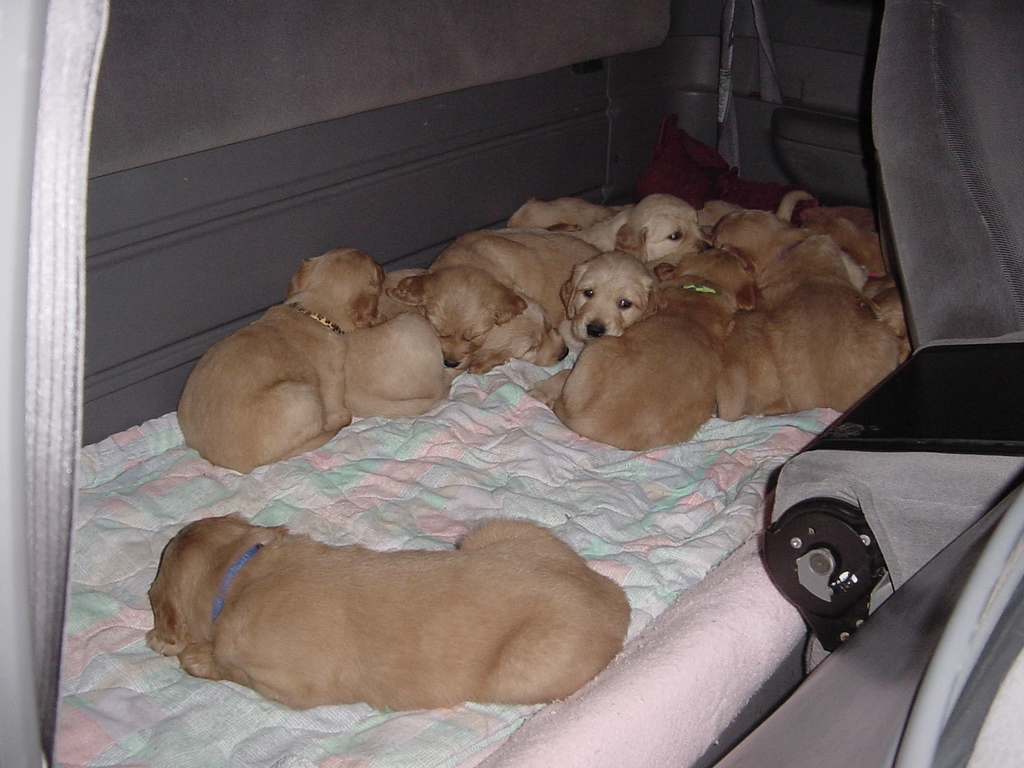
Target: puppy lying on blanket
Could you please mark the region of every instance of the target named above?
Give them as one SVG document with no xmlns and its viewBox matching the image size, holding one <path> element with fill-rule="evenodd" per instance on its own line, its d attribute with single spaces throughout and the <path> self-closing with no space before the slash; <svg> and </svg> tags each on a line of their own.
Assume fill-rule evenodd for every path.
<svg viewBox="0 0 1024 768">
<path fill-rule="evenodd" d="M 604 336 L 619 336 L 628 328 L 658 310 L 662 304 L 659 281 L 647 267 L 631 255 L 613 251 L 594 257 L 576 266 L 570 279 L 563 285 L 561 294 L 569 330 L 562 334 L 577 343 L 578 347 L 589 340 Z"/>
<path fill-rule="evenodd" d="M 565 698 L 595 676 L 621 650 L 631 611 L 621 587 L 590 569 L 582 558 L 552 534 L 526 521 L 493 520 L 465 534 L 455 551 L 375 552 L 356 545 L 332 547 L 279 527 L 255 527 L 236 515 L 191 522 L 168 543 L 149 593 L 155 626 L 147 635 L 147 645 L 162 654 L 177 656 L 183 669 L 196 677 L 231 680 L 293 708 L 365 702 L 378 709 L 446 708 L 466 701 L 529 704 Z"/>
<path fill-rule="evenodd" d="M 440 253 L 429 268 L 431 272 L 456 266 L 471 267 L 485 271 L 501 284 L 537 302 L 541 307 L 552 326 L 557 327 L 564 318 L 564 309 L 560 295 L 560 288 L 570 276 L 575 265 L 597 254 L 599 250 L 570 234 L 540 230 L 524 230 L 506 229 L 475 231 L 462 235 Z"/>
<path fill-rule="evenodd" d="M 574 367 L 537 384 L 530 393 L 552 408 L 562 423 L 579 434 L 627 450 L 647 450 L 688 440 L 714 413 L 716 384 L 721 367 L 721 350 L 738 307 L 751 308 L 757 297 L 751 264 L 731 251 L 712 249 L 659 269 L 667 279 L 662 286 L 663 308 L 614 337 L 605 336 L 586 343 Z"/>
<path fill-rule="evenodd" d="M 440 344 L 432 328 L 420 317 L 397 318 L 381 325 L 377 305 L 384 273 L 368 255 L 355 249 L 340 249 L 306 261 L 290 282 L 285 303 L 272 307 L 259 319 L 213 345 L 190 374 L 180 398 L 177 415 L 186 443 L 212 463 L 242 472 L 312 450 L 326 443 L 355 416 L 416 416 L 449 392 L 450 378 L 443 367 Z"/>
<path fill-rule="evenodd" d="M 752 312 L 738 313 L 724 352 L 724 369 L 718 387 L 718 416 L 732 421 L 744 415 L 767 415 L 794 412 L 821 406 L 844 412 L 898 365 L 904 356 L 898 337 L 874 304 L 851 284 L 843 253 L 829 236 L 811 235 L 760 266 L 758 281 L 760 296 L 758 306 Z"/>
<path fill-rule="evenodd" d="M 460 265 L 430 271 L 413 269 L 399 270 L 386 276 L 382 304 L 389 315 L 412 311 L 421 312 L 439 336 L 445 366 L 453 376 L 466 370 L 472 373 L 484 373 L 512 358 L 518 358 L 542 366 L 552 365 L 567 355 L 568 347 L 539 304 L 522 293 L 499 282 L 489 272 L 473 267 Z"/>
</svg>

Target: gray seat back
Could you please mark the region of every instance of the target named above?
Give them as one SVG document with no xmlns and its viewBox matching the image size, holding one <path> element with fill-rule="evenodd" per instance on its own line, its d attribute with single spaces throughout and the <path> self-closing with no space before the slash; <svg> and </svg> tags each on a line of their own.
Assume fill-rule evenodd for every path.
<svg viewBox="0 0 1024 768">
<path fill-rule="evenodd" d="M 873 131 L 880 169 L 883 226 L 890 258 L 902 277 L 912 339 L 918 346 L 941 340 L 992 338 L 1024 330 L 1024 149 L 1024 6 L 1015 0 L 893 0 L 885 6 L 873 92 Z"/>
</svg>

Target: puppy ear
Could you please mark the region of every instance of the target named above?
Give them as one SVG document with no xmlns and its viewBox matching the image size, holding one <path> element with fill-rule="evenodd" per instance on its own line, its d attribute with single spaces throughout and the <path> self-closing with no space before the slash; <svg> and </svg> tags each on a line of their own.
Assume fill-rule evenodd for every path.
<svg viewBox="0 0 1024 768">
<path fill-rule="evenodd" d="M 387 295 L 401 303 L 414 306 L 422 306 L 424 301 L 426 282 L 429 277 L 429 273 L 410 275 L 402 279 L 395 285 L 386 290 Z"/>
<path fill-rule="evenodd" d="M 181 641 L 179 637 L 182 627 L 177 608 L 173 600 L 168 597 L 166 589 L 155 586 L 148 591 L 154 618 L 154 628 L 148 632 L 146 638 L 148 645 L 155 650 L 166 655 L 171 655 L 181 648 Z"/>
<path fill-rule="evenodd" d="M 354 301 L 351 308 L 351 315 L 353 324 L 358 328 L 365 328 L 372 327 L 382 322 L 384 319 L 378 309 L 378 296 L 374 293 L 365 293 Z"/>
<path fill-rule="evenodd" d="M 858 310 L 875 320 L 881 320 L 882 314 L 877 304 L 869 298 L 864 296 L 859 296 L 856 300 L 855 305 Z"/>
<path fill-rule="evenodd" d="M 254 544 L 258 543 L 264 545 L 269 544 L 288 535 L 290 530 L 284 525 L 278 525 L 276 526 L 254 526 L 251 532 L 251 543 Z"/>
<path fill-rule="evenodd" d="M 287 299 L 294 295 L 306 289 L 310 278 L 310 274 L 314 265 L 314 258 L 304 259 L 299 269 L 290 279 L 285 298 Z"/>
<path fill-rule="evenodd" d="M 504 299 L 496 303 L 493 309 L 494 324 L 498 325 L 502 325 L 526 311 L 528 305 L 525 299 L 510 289 L 506 290 Z"/>
<path fill-rule="evenodd" d="M 665 296 L 660 283 L 653 283 L 650 292 L 648 303 L 644 313 L 643 317 L 647 317 L 665 308 L 667 304 Z"/>
<path fill-rule="evenodd" d="M 750 310 L 755 308 L 759 299 L 759 292 L 755 283 L 750 282 L 743 285 L 736 293 L 736 302 L 739 309 Z"/>
<path fill-rule="evenodd" d="M 576 288 L 576 272 L 574 271 L 573 275 L 567 280 L 563 284 L 560 289 L 560 298 L 565 309 L 567 317 L 572 320 L 575 317 L 576 311 L 572 301 Z"/>
<path fill-rule="evenodd" d="M 630 223 L 626 222 L 622 226 L 617 233 L 615 243 L 615 250 L 621 251 L 629 254 L 645 262 L 646 228 L 642 227 L 638 229 Z"/>
<path fill-rule="evenodd" d="M 652 271 L 656 278 L 661 282 L 670 278 L 676 266 L 668 262 L 661 262 L 653 266 Z"/>
</svg>

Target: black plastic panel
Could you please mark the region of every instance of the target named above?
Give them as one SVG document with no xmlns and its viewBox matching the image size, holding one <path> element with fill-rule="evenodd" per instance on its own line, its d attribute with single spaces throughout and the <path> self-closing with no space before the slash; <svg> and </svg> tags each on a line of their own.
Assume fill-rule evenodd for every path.
<svg viewBox="0 0 1024 768">
<path fill-rule="evenodd" d="M 932 346 L 921 349 L 865 399 L 817 439 L 809 449 L 823 449 L 925 451 L 972 454 L 1024 455 L 1024 400 L 1021 396 L 1021 383 L 1024 379 L 1024 342 Z"/>
</svg>

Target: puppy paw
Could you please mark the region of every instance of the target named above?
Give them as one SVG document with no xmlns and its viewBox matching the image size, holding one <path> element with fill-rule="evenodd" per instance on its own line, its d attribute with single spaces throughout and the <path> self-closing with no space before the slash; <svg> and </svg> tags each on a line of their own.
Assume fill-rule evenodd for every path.
<svg viewBox="0 0 1024 768">
<path fill-rule="evenodd" d="M 178 656 L 181 667 L 192 676 L 214 680 L 223 679 L 213 653 L 213 645 L 209 641 L 194 643 L 185 648 Z"/>
<path fill-rule="evenodd" d="M 156 628 L 148 631 L 145 637 L 146 645 L 151 649 L 156 652 L 166 656 L 172 656 L 177 654 L 180 648 L 179 644 L 175 641 L 168 641 L 160 637 Z"/>
<path fill-rule="evenodd" d="M 564 370 L 545 380 L 539 382 L 530 389 L 528 394 L 536 399 L 549 408 L 552 408 L 560 396 L 565 382 L 570 372 L 569 370 Z"/>
</svg>

